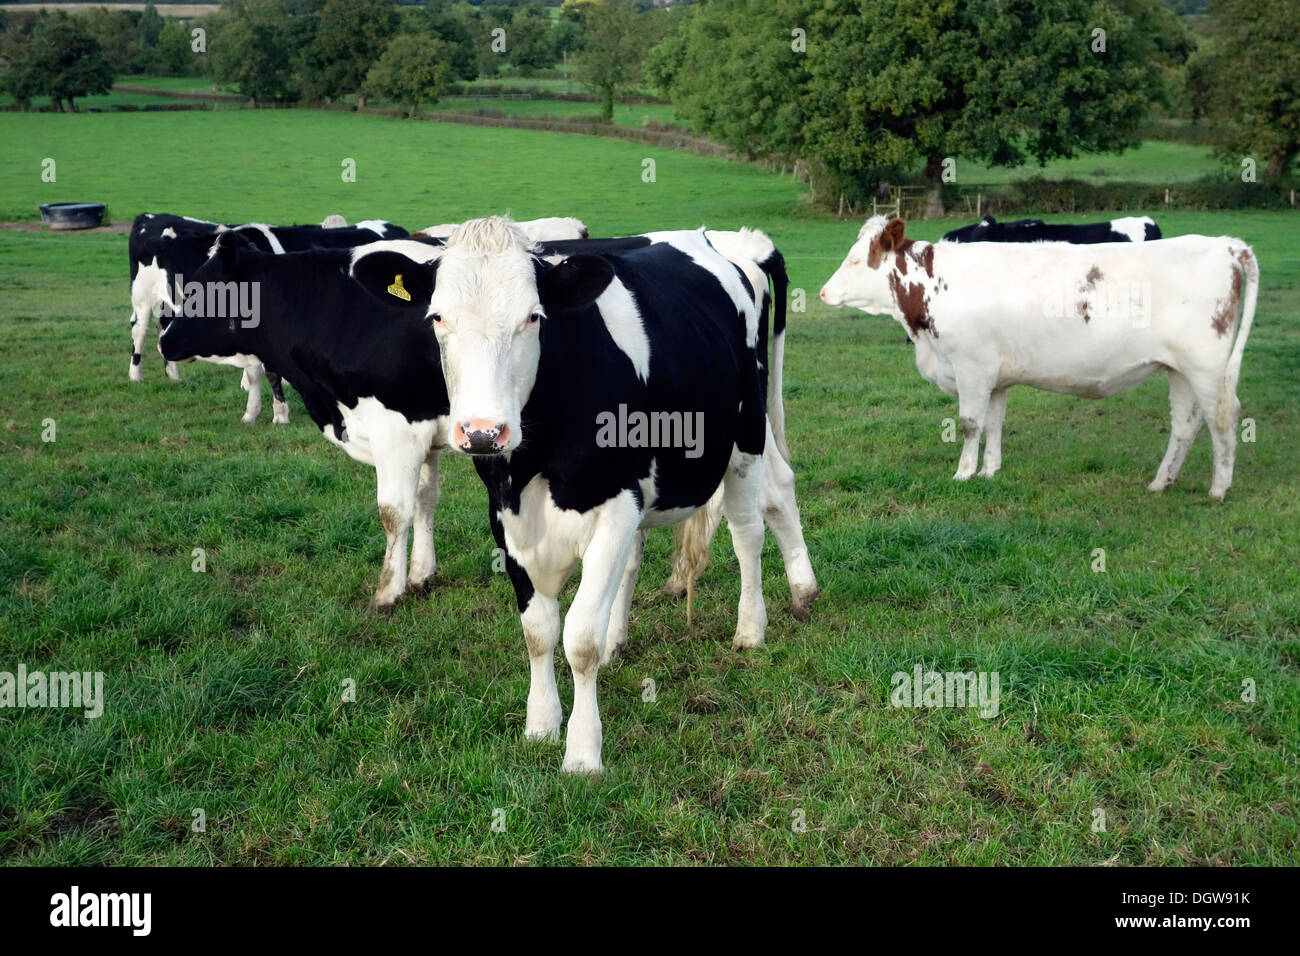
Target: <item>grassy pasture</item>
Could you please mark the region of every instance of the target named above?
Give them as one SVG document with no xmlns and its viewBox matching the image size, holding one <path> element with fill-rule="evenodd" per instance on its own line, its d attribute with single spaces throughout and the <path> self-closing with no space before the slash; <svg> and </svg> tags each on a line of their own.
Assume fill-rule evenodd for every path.
<svg viewBox="0 0 1300 956">
<path fill-rule="evenodd" d="M 151 209 L 228 220 L 304 221 L 381 216 L 412 226 L 508 210 L 518 216 L 579 215 L 597 235 L 676 227 L 760 225 L 782 246 L 809 309 L 791 314 L 786 397 L 804 526 L 824 595 L 806 624 L 792 621 L 777 548 L 765 550 L 768 647 L 741 655 L 729 649 L 739 585 L 726 534 L 720 535 L 688 629 L 683 607 L 654 593 L 667 574 L 668 533 L 651 535 L 626 655 L 601 677 L 607 775 L 578 780 L 559 773 L 560 751 L 521 740 L 528 666 L 508 583 L 494 572 L 482 491 L 467 461 L 446 461 L 438 520 L 439 586 L 382 618 L 365 613 L 384 547 L 375 512 L 373 473 L 328 447 L 291 393 L 292 425 L 243 424 L 236 372 L 188 364 L 177 384 L 147 355 L 144 383 L 130 384 L 125 236 L 0 233 L 0 669 L 103 670 L 108 703 L 100 720 L 56 710 L 0 711 L 0 858 L 9 863 L 639 863 L 1276 864 L 1296 861 L 1300 687 L 1300 494 L 1295 449 L 1300 441 L 1300 236 L 1291 214 L 1167 214 L 1165 232 L 1233 233 L 1254 245 L 1264 288 L 1239 390 L 1258 440 L 1240 446 L 1235 486 L 1224 504 L 1210 502 L 1208 436 L 1201 435 L 1178 485 L 1158 498 L 1145 491 L 1169 437 L 1163 378 L 1099 404 L 1021 389 L 1011 395 L 1003 472 L 993 481 L 952 482 L 958 446 L 940 440 L 955 403 L 919 378 L 901 330 L 890 320 L 821 308 L 815 296 L 857 228 L 802 211 L 799 184 L 749 167 L 601 139 L 294 111 L 0 117 L 9 162 L 0 165 L 0 217 L 31 220 L 40 201 L 107 200 L 118 219 Z M 1001 713 L 889 707 L 890 675 L 924 668 L 1000 672 Z M 913 233 L 933 239 L 954 222 L 925 222 Z M 341 158 L 357 159 L 357 183 L 340 181 Z M 45 156 L 57 158 L 58 182 L 40 181 Z M 207 573 L 191 572 L 192 548 L 206 549 Z M 357 702 L 339 703 L 344 679 L 356 680 Z M 1106 549 L 1107 573 L 1092 573 L 1093 548 Z M 656 159 L 656 182 L 642 182 L 642 159 Z M 40 440 L 45 418 L 56 420 L 57 441 Z M 193 809 L 205 810 L 206 831 L 191 831 Z M 1246 678 L 1258 687 L 1254 703 L 1240 700 Z"/>
</svg>

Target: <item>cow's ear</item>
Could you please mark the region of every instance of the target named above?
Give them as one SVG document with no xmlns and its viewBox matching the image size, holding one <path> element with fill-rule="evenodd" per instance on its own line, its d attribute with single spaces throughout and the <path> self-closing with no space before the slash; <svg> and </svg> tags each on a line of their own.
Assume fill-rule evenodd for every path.
<svg viewBox="0 0 1300 956">
<path fill-rule="evenodd" d="M 223 273 L 229 275 L 236 271 L 241 248 L 248 246 L 250 242 L 235 231 L 231 230 L 219 233 L 216 238 L 210 258 L 216 258 Z"/>
<path fill-rule="evenodd" d="M 594 302 L 614 278 L 614 269 L 607 260 L 598 255 L 575 255 L 550 268 L 543 268 L 538 278 L 539 297 L 543 306 L 548 309 L 571 310 L 584 308 Z"/>
<path fill-rule="evenodd" d="M 433 292 L 437 261 L 420 263 L 400 253 L 389 251 L 378 251 L 361 256 L 353 264 L 351 274 L 371 295 L 391 306 L 427 308 Z"/>
<path fill-rule="evenodd" d="M 881 243 L 883 251 L 888 252 L 898 248 L 904 240 L 905 232 L 905 224 L 902 218 L 894 218 L 887 223 L 881 235 Z"/>
</svg>

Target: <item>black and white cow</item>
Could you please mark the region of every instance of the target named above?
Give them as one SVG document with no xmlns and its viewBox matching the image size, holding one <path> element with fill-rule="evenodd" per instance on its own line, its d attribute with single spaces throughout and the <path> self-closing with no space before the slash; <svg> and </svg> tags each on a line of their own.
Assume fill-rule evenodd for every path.
<svg viewBox="0 0 1300 956">
<path fill-rule="evenodd" d="M 132 308 L 132 351 L 128 377 L 135 382 L 142 379 L 142 352 L 152 316 L 161 309 L 160 328 L 169 319 L 167 305 L 178 306 L 175 284 L 178 278 L 191 276 L 206 259 L 212 238 L 223 231 L 234 230 L 260 249 L 275 253 L 320 248 L 349 248 L 381 238 L 406 237 L 406 230 L 379 220 L 361 222 L 354 227 L 296 226 L 269 226 L 257 223 L 231 226 L 180 216 L 146 213 L 135 217 L 129 237 L 129 254 Z M 241 384 L 249 393 L 243 422 L 253 422 L 260 413 L 262 365 L 254 364 L 244 368 Z M 273 373 L 266 376 L 273 392 L 273 422 L 288 423 L 288 411 L 279 377 Z M 177 379 L 175 364 L 168 362 L 165 374 Z"/>
<path fill-rule="evenodd" d="M 246 367 L 261 363 L 293 384 L 323 435 L 355 459 L 375 467 L 380 515 L 387 539 L 384 563 L 371 607 L 387 611 L 408 587 L 419 592 L 430 585 L 436 566 L 432 521 L 438 497 L 438 449 L 446 443 L 448 403 L 434 333 L 428 323 L 407 309 L 372 298 L 347 277 L 354 249 L 316 250 L 278 255 L 261 251 L 232 230 L 215 238 L 212 256 L 192 274 L 197 284 L 257 283 L 260 315 L 252 326 L 195 314 L 175 316 L 160 335 L 159 348 L 166 361 L 198 358 Z M 437 246 L 410 239 L 379 243 L 417 258 L 432 255 Z M 408 580 L 407 543 L 410 528 L 414 528 Z"/>
<path fill-rule="evenodd" d="M 529 739 L 558 740 L 562 714 L 554 673 L 554 648 L 561 634 L 558 594 L 577 563 L 582 561 L 582 578 L 563 625 L 564 648 L 575 682 L 563 767 L 572 773 L 603 770 L 596 684 L 598 671 L 623 638 L 647 528 L 683 521 L 710 500 L 719 485 L 741 571 L 741 596 L 734 648 L 762 645 L 767 621 L 761 586 L 762 498 L 765 447 L 773 438 L 764 407 L 766 331 L 745 272 L 713 248 L 701 231 L 647 234 L 644 247 L 596 255 L 578 253 L 551 263 L 509 219 L 494 217 L 463 224 L 428 262 L 389 250 L 357 255 L 351 273 L 371 294 L 405 308 L 435 329 L 450 402 L 450 448 L 471 456 L 488 491 L 494 535 L 505 553 L 532 665 L 525 731 Z M 777 532 L 783 553 L 808 561 L 797 518 Z"/>
<path fill-rule="evenodd" d="M 1162 238 L 1161 230 L 1150 217 L 1125 217 L 1106 222 L 1074 225 L 1066 224 L 1048 224 L 1040 220 L 1029 219 L 1000 223 L 993 216 L 986 216 L 978 222 L 946 233 L 943 240 L 958 242 L 989 242 L 1022 243 L 1042 241 L 1059 241 L 1074 244 L 1086 244 L 1154 241 Z"/>
</svg>

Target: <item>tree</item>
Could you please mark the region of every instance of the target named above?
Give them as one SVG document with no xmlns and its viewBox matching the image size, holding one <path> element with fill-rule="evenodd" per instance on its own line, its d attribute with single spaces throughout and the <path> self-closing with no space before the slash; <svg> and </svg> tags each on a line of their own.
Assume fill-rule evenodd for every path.
<svg viewBox="0 0 1300 956">
<path fill-rule="evenodd" d="M 109 92 L 114 78 L 112 69 L 102 53 L 99 43 L 77 19 L 60 10 L 52 15 L 41 12 L 28 39 L 13 50 L 9 68 L 4 75 L 5 87 L 25 109 L 35 95 L 49 95 L 55 110 L 62 110 L 65 99 L 68 109 L 75 112 L 75 97 Z"/>
<path fill-rule="evenodd" d="M 574 76 L 580 82 L 594 90 L 600 95 L 602 121 L 612 123 L 614 106 L 618 92 L 636 83 L 640 77 L 640 70 L 646 47 L 645 37 L 638 29 L 640 18 L 627 0 L 607 0 L 588 4 L 584 10 L 583 46 L 574 61 Z"/>
<path fill-rule="evenodd" d="M 141 61 L 140 29 L 136 19 L 137 15 L 119 10 L 111 11 L 103 7 L 93 7 L 80 14 L 81 21 L 85 28 L 98 42 L 105 58 L 116 76 L 136 71 Z"/>
<path fill-rule="evenodd" d="M 294 73 L 294 33 L 283 0 L 234 0 L 213 19 L 217 35 L 208 38 L 212 72 L 219 82 L 230 85 L 253 100 L 287 100 L 296 97 L 298 91 Z"/>
<path fill-rule="evenodd" d="M 536 70 L 553 66 L 559 56 L 550 19 L 538 4 L 518 8 L 507 28 L 507 60 L 522 76 L 529 76 Z"/>
<path fill-rule="evenodd" d="M 400 17 L 393 0 L 327 0 L 320 11 L 313 41 L 304 53 L 306 65 L 304 80 L 305 91 L 310 99 L 331 99 L 360 91 L 367 74 L 397 31 Z"/>
<path fill-rule="evenodd" d="M 176 20 L 168 19 L 160 35 L 154 61 L 154 69 L 166 76 L 182 76 L 191 74 L 194 66 L 194 58 L 191 46 L 192 39 L 189 31 Z"/>
<path fill-rule="evenodd" d="M 1212 106 L 1221 123 L 1216 124 L 1215 139 L 1219 154 L 1235 164 L 1252 153 L 1266 160 L 1266 173 L 1270 176 L 1284 175 L 1300 152 L 1300 5 L 1292 0 L 1212 0 L 1209 11 L 1217 23 L 1216 50 L 1208 57 Z"/>
<path fill-rule="evenodd" d="M 1153 98 L 1165 100 L 1170 67 L 1186 58 L 1190 47 L 1175 17 L 1155 0 L 872 0 L 717 0 L 698 9 L 685 33 L 685 54 L 673 80 L 674 103 L 700 129 L 746 152 L 798 155 L 815 162 L 831 191 L 864 199 L 878 181 L 923 167 L 933 215 L 939 212 L 942 175 L 958 157 L 1007 167 L 1085 152 L 1115 152 L 1136 144 L 1138 129 Z"/>
<path fill-rule="evenodd" d="M 363 87 L 368 95 L 410 105 L 409 116 L 415 118 L 421 104 L 435 103 L 445 93 L 450 79 L 450 69 L 448 52 L 444 43 L 435 37 L 404 34 L 394 38 L 369 72 Z"/>
</svg>

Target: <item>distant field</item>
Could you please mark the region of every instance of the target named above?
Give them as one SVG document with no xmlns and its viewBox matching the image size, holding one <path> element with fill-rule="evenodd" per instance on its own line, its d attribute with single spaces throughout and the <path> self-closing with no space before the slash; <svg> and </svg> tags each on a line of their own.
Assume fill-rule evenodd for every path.
<svg viewBox="0 0 1300 956">
<path fill-rule="evenodd" d="M 1300 231 L 1293 213 L 1162 214 L 1165 232 L 1232 233 L 1255 245 L 1264 288 L 1239 388 L 1259 438 L 1240 446 L 1235 484 L 1225 503 L 1210 502 L 1208 436 L 1201 434 L 1178 484 L 1158 498 L 1145 490 L 1167 443 L 1168 397 L 1163 377 L 1101 403 L 1020 389 L 1010 395 L 1005 469 L 995 480 L 951 481 L 958 447 L 940 439 L 956 403 L 920 379 L 901 329 L 890 319 L 822 308 L 816 296 L 859 228 L 807 210 L 802 185 L 751 166 L 591 137 L 299 111 L 241 111 L 167 114 L 1 115 L 0 219 L 33 218 L 39 201 L 105 200 L 119 219 L 150 209 L 230 221 L 316 222 L 333 212 L 418 226 L 491 213 L 581 216 L 598 236 L 672 227 L 764 227 L 785 252 L 801 310 L 791 313 L 786 370 L 789 431 L 804 524 L 823 595 L 806 624 L 794 621 L 775 543 L 763 555 L 769 644 L 744 655 L 729 650 L 740 584 L 725 532 L 719 536 L 688 627 L 683 606 L 654 592 L 668 573 L 669 534 L 651 534 L 625 656 L 600 677 L 607 775 L 593 780 L 561 775 L 559 750 L 522 741 L 528 662 L 508 583 L 494 572 L 483 491 L 467 461 L 447 460 L 437 520 L 438 587 L 383 617 L 365 612 L 383 550 L 371 472 L 328 446 L 291 392 L 291 425 L 239 424 L 244 397 L 233 369 L 185 364 L 179 384 L 165 380 L 150 341 L 143 383 L 129 384 L 126 237 L 0 232 L 0 667 L 105 671 L 106 715 L 97 721 L 56 710 L 0 711 L 0 862 L 32 864 L 792 864 L 1293 865 L 1300 845 L 1300 566 Z M 890 675 L 916 667 L 1000 672 L 1000 714 L 889 707 Z M 952 220 L 909 225 L 915 237 L 936 239 Z M 57 158 L 57 183 L 40 181 L 42 158 Z M 337 702 L 345 678 L 357 681 L 356 703 Z M 207 572 L 191 572 L 192 548 L 206 548 Z M 342 158 L 356 159 L 357 182 L 340 180 Z M 571 682 L 561 659 L 558 676 L 567 711 Z M 190 830 L 193 808 L 206 811 L 206 832 Z M 1097 547 L 1107 551 L 1106 574 L 1091 571 Z M 656 182 L 642 182 L 643 159 L 656 160 Z M 57 422 L 57 442 L 41 441 L 46 418 Z"/>
<path fill-rule="evenodd" d="M 75 102 L 78 110 L 101 109 L 115 105 L 176 104 L 193 103 L 201 105 L 201 101 L 190 101 L 180 98 L 113 90 L 108 93 L 75 98 Z M 50 106 L 50 96 L 33 97 L 33 107 Z M 0 105 L 13 105 L 14 99 L 8 94 L 0 94 Z"/>
<path fill-rule="evenodd" d="M 1177 183 L 1196 179 L 1225 170 L 1224 164 L 1215 158 L 1209 148 L 1176 142 L 1150 140 L 1125 153 L 1085 155 L 1066 160 L 1053 160 L 1041 168 L 1035 163 L 1013 169 L 984 167 L 976 163 L 957 160 L 957 180 L 959 184 L 1001 184 L 1016 180 L 1038 177 L 1046 179 L 1077 179 L 1098 184 L 1114 181 Z"/>
<path fill-rule="evenodd" d="M 567 119 L 582 118 L 599 120 L 600 108 L 598 103 L 543 99 L 533 100 L 514 100 L 472 97 L 447 97 L 440 101 L 433 109 L 457 112 L 472 112 L 480 109 L 501 112 L 513 117 L 551 117 Z M 635 105 L 615 105 L 614 124 L 622 126 L 644 126 L 647 119 L 664 124 L 672 124 L 677 122 L 673 106 L 665 104 L 639 104 Z"/>
</svg>

